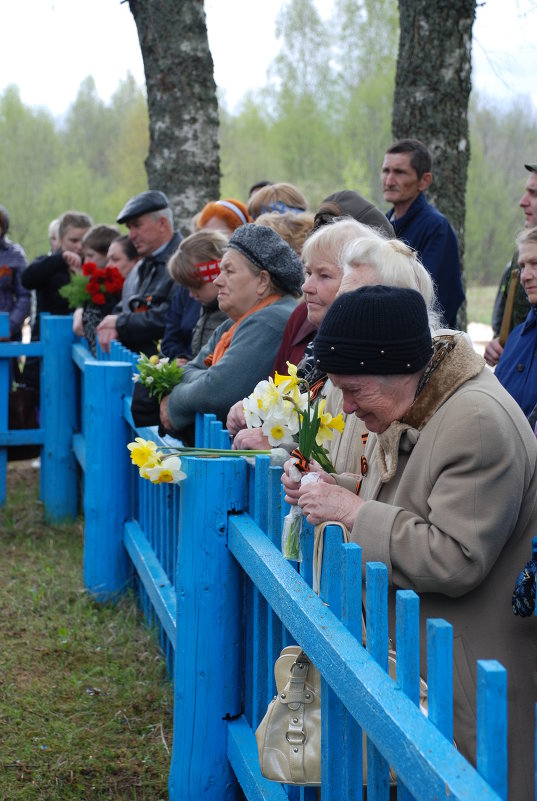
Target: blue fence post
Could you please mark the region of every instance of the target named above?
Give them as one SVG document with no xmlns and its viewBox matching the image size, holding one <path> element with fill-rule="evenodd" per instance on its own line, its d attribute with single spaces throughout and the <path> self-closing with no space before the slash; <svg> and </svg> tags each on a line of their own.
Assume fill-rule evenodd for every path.
<svg viewBox="0 0 537 801">
<path fill-rule="evenodd" d="M 476 763 L 478 771 L 503 801 L 507 801 L 508 790 L 507 739 L 507 671 L 497 660 L 477 660 L 477 742 Z"/>
<path fill-rule="evenodd" d="M 46 521 L 58 521 L 76 518 L 78 511 L 78 473 L 76 460 L 72 448 L 72 440 L 77 418 L 76 368 L 71 356 L 73 337 L 71 317 L 43 315 L 41 319 L 41 337 L 43 345 L 43 360 L 41 370 L 41 425 L 44 431 L 44 442 L 41 458 L 41 497 L 45 506 Z"/>
<path fill-rule="evenodd" d="M 227 547 L 228 512 L 244 510 L 246 502 L 246 463 L 240 458 L 207 459 L 183 458 L 183 464 L 187 477 L 181 488 L 181 498 L 176 582 L 177 610 L 177 635 L 174 688 L 174 736 L 169 783 L 170 801 L 217 801 L 234 797 L 235 778 L 227 757 L 227 721 L 241 713 L 243 679 L 240 666 L 240 647 L 242 620 L 242 580 L 240 568 Z"/>
<path fill-rule="evenodd" d="M 129 511 L 131 482 L 130 477 L 131 466 L 127 446 L 130 431 L 123 417 L 123 398 L 131 392 L 132 365 L 122 362 L 94 362 L 85 363 L 84 405 L 85 409 L 85 478 L 84 501 L 85 528 L 84 551 L 84 580 L 86 588 L 101 600 L 107 600 L 125 589 L 130 576 L 129 560 L 123 544 L 123 527 Z"/>
<path fill-rule="evenodd" d="M 9 383 L 9 360 L 5 359 L 0 359 L 0 431 L 8 431 L 8 408 L 9 392 L 10 388 Z M 0 447 L 0 506 L 4 505 L 6 500 L 7 460 L 7 447 Z M 0 337 L 9 337 L 9 315 L 6 313 L 0 313 Z"/>
</svg>

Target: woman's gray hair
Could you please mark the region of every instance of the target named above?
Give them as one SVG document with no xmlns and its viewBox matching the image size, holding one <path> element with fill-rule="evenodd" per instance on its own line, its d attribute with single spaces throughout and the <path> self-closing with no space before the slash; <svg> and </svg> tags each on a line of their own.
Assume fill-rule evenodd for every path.
<svg viewBox="0 0 537 801">
<path fill-rule="evenodd" d="M 430 329 L 434 331 L 442 328 L 442 318 L 437 305 L 436 291 L 432 278 L 419 259 L 415 251 L 400 240 L 383 238 L 379 236 L 361 237 L 346 244 L 341 254 L 341 259 L 344 276 L 351 275 L 364 264 L 374 268 L 379 284 L 414 289 L 422 295 L 427 307 Z"/>
<path fill-rule="evenodd" d="M 301 255 L 302 261 L 306 265 L 313 261 L 322 260 L 330 263 L 343 269 L 341 258 L 342 253 L 346 245 L 361 236 L 384 241 L 384 237 L 371 227 L 355 220 L 351 217 L 343 217 L 330 224 L 322 226 L 307 239 L 303 246 Z"/>
</svg>

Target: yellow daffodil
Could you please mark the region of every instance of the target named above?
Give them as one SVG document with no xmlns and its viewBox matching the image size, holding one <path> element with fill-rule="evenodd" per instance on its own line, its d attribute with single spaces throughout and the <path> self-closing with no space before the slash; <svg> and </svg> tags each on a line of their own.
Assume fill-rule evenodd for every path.
<svg viewBox="0 0 537 801">
<path fill-rule="evenodd" d="M 334 435 L 334 429 L 342 433 L 344 426 L 344 421 L 341 414 L 334 417 L 329 413 L 325 411 L 326 400 L 322 397 L 318 403 L 317 411 L 319 423 L 319 427 L 315 439 L 317 445 L 322 446 L 324 442 L 332 440 Z"/>
<path fill-rule="evenodd" d="M 127 447 L 131 452 L 131 460 L 136 466 L 141 467 L 148 461 L 156 455 L 157 447 L 153 441 L 145 440 L 139 437 L 137 437 L 134 442 L 129 443 Z"/>
<path fill-rule="evenodd" d="M 274 384 L 279 388 L 282 393 L 290 396 L 295 403 L 297 402 L 300 394 L 300 387 L 303 382 L 301 378 L 297 376 L 297 368 L 298 367 L 287 361 L 288 371 L 288 375 L 281 375 L 276 372 L 274 379 Z"/>
<path fill-rule="evenodd" d="M 143 477 L 148 478 L 151 482 L 156 484 L 167 483 L 177 483 L 187 476 L 181 469 L 181 461 L 179 457 L 175 456 L 170 456 L 158 461 L 154 466 L 149 467 L 146 465 L 142 468 L 144 473 Z M 142 476 L 142 471 L 139 472 Z"/>
</svg>

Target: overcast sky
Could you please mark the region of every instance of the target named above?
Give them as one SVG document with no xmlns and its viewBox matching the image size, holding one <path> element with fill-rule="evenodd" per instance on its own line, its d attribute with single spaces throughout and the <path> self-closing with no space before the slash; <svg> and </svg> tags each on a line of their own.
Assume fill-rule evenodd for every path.
<svg viewBox="0 0 537 801">
<path fill-rule="evenodd" d="M 127 3 L 114 0 L 21 0 L 4 4 L 2 16 L 3 37 L 0 52 L 0 93 L 9 83 L 18 85 L 23 103 L 47 107 L 55 115 L 62 115 L 75 98 L 81 81 L 90 74 L 94 76 L 100 96 L 107 100 L 130 70 L 139 84 L 144 82 L 143 69 L 135 25 Z M 473 78 L 475 87 L 498 100 L 509 99 L 518 94 L 528 94 L 537 109 L 537 11 L 532 0 L 487 0 L 478 4 L 477 17 L 474 27 Z M 285 3 L 275 0 L 205 0 L 210 45 L 215 67 L 215 80 L 224 93 L 229 107 L 234 108 L 248 89 L 265 85 L 267 66 L 278 52 L 279 44 L 274 37 L 274 23 L 278 10 Z M 332 0 L 315 0 L 323 19 L 328 17 L 333 4 Z"/>
</svg>

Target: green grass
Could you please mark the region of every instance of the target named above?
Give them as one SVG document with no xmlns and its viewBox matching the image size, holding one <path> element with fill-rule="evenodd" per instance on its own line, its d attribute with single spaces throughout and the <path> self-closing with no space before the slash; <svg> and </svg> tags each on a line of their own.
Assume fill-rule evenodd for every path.
<svg viewBox="0 0 537 801">
<path fill-rule="evenodd" d="M 168 798 L 167 786 L 172 734 L 172 692 L 158 647 L 151 633 L 144 628 L 133 597 L 127 596 L 115 605 L 96 605 L 84 591 L 82 580 L 82 522 L 67 526 L 46 526 L 38 499 L 38 471 L 32 471 L 27 461 L 8 466 L 8 504 L 0 513 L 0 639 L 2 646 L 0 661 L 0 798 L 6 801 L 13 799 L 57 801 L 108 799 L 112 801 L 157 801 Z"/>
<path fill-rule="evenodd" d="M 497 292 L 497 286 L 469 286 L 466 288 L 467 306 L 467 316 L 468 322 L 477 322 L 489 325 L 491 324 L 492 314 L 493 307 Z"/>
</svg>

